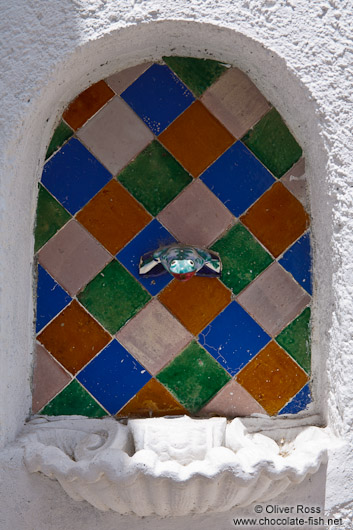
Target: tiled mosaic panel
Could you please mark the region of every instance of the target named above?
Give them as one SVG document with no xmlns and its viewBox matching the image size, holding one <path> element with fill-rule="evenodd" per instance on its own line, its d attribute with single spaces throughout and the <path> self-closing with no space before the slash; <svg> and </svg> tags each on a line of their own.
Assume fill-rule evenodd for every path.
<svg viewBox="0 0 353 530">
<path fill-rule="evenodd" d="M 145 63 L 118 73 L 89 87 L 67 107 L 50 142 L 39 190 L 34 250 L 38 261 L 37 346 L 33 383 L 33 412 L 51 415 L 80 414 L 95 418 L 113 414 L 120 418 L 188 414 L 205 417 L 216 415 L 234 416 L 292 414 L 306 410 L 312 399 L 310 389 L 310 309 L 312 292 L 309 217 L 305 210 L 304 161 L 300 147 L 278 113 L 242 71 L 214 61 L 167 56 L 157 64 Z M 138 270 L 139 257 L 144 253 L 175 242 L 208 247 L 219 253 L 224 264 L 221 278 L 194 277 L 183 284 L 168 275 L 153 278 L 139 278 Z"/>
</svg>

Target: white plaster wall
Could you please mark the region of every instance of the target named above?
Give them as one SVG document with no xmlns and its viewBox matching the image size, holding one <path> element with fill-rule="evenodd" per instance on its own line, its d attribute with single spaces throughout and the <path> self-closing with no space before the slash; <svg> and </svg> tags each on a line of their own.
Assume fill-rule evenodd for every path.
<svg viewBox="0 0 353 530">
<path fill-rule="evenodd" d="M 57 119 L 68 102 L 91 83 L 129 66 L 167 54 L 209 57 L 228 62 L 244 70 L 287 121 L 306 154 L 315 240 L 316 299 L 313 339 L 314 369 L 326 365 L 315 385 L 317 409 L 346 444 L 330 456 L 327 470 L 294 491 L 284 502 L 299 503 L 317 494 L 330 512 L 345 517 L 344 528 L 352 528 L 353 492 L 353 460 L 351 455 L 353 410 L 352 389 L 353 302 L 352 157 L 352 73 L 351 2 L 343 0 L 239 0 L 118 0 L 14 0 L 0 3 L 1 74 L 0 85 L 0 355 L 1 359 L 0 398 L 0 446 L 14 439 L 27 415 L 30 404 L 30 372 L 33 331 L 32 273 L 33 227 L 36 198 L 36 183 L 40 175 L 46 149 Z M 85 504 L 76 504 L 68 499 L 57 483 L 40 476 L 27 476 L 21 465 L 20 453 L 13 447 L 4 450 L 1 456 L 0 479 L 4 489 L 0 498 L 0 530 L 60 530 L 65 527 L 109 530 L 115 528 L 183 528 L 189 525 L 196 528 L 232 527 L 231 514 L 173 522 L 141 520 L 97 513 Z"/>
</svg>

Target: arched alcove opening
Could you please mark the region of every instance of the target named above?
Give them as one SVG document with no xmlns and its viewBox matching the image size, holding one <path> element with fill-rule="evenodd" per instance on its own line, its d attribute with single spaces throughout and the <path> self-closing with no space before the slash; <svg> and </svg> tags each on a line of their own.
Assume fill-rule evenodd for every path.
<svg viewBox="0 0 353 530">
<path fill-rule="evenodd" d="M 147 60 L 154 60 L 171 53 L 203 58 L 213 58 L 246 71 L 264 95 L 280 112 L 307 154 L 310 193 L 315 245 L 314 249 L 315 265 L 320 282 L 317 286 L 313 336 L 313 371 L 323 362 L 316 352 L 325 352 L 326 347 L 320 327 L 323 321 L 327 322 L 327 301 L 330 297 L 330 261 L 326 243 L 329 233 L 322 229 L 324 219 L 330 219 L 322 178 L 325 166 L 325 155 L 316 122 L 315 105 L 304 86 L 289 72 L 283 60 L 253 40 L 230 30 L 183 22 L 168 22 L 144 25 L 114 32 L 73 51 L 66 61 L 59 66 L 43 88 L 40 95 L 25 119 L 24 127 L 15 142 L 23 147 L 14 164 L 14 174 L 18 176 L 16 187 L 23 215 L 16 225 L 20 240 L 24 243 L 21 259 L 16 265 L 24 270 L 23 279 L 16 287 L 18 291 L 8 303 L 9 314 L 16 312 L 16 305 L 26 297 L 25 309 L 30 305 L 30 269 L 32 250 L 29 243 L 34 222 L 34 206 L 36 197 L 36 179 L 39 175 L 44 155 L 58 117 L 70 100 L 93 82 L 119 71 Z M 13 351 L 19 371 L 9 370 L 9 383 L 17 397 L 12 402 L 4 424 L 4 436 L 11 439 L 29 410 L 29 392 L 30 354 L 32 349 L 31 313 L 25 310 L 22 317 L 26 323 L 20 333 L 20 349 L 16 343 Z M 28 180 L 28 173 L 24 174 L 25 166 L 33 178 Z M 9 333 L 9 344 L 14 343 Z M 9 399 L 4 395 L 5 404 Z M 27 201 L 30 195 L 33 201 Z"/>
<path fill-rule="evenodd" d="M 119 418 L 187 414 L 205 417 L 216 415 L 229 417 L 307 414 L 314 406 L 309 383 L 311 372 L 311 327 L 310 314 L 312 298 L 310 230 L 302 150 L 279 114 L 241 70 L 215 60 L 165 56 L 157 63 L 144 63 L 119 72 L 89 87 L 68 105 L 50 143 L 40 184 L 35 246 L 38 265 L 37 344 L 34 377 L 33 412 L 48 415 L 80 414 L 96 417 L 110 414 Z M 204 262 L 195 275 L 184 284 L 158 261 L 160 253 L 186 254 Z M 216 271 L 204 261 L 208 255 L 221 260 L 223 267 Z M 196 270 L 196 262 L 190 261 L 190 277 Z M 145 275 L 138 266 L 142 255 L 144 260 Z"/>
</svg>

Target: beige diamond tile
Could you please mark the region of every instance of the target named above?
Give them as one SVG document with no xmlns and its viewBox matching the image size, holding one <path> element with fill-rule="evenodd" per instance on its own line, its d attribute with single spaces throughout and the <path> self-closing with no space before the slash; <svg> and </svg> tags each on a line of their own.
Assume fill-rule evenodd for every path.
<svg viewBox="0 0 353 530">
<path fill-rule="evenodd" d="M 232 68 L 227 72 L 215 83 L 208 89 L 201 99 L 202 102 L 236 138 L 241 138 L 249 129 L 255 125 L 266 112 L 271 109 L 265 98 L 251 81 L 248 76 L 236 68 Z"/>
<path fill-rule="evenodd" d="M 153 375 L 157 373 L 189 343 L 193 337 L 165 308 L 159 301 L 155 300 L 149 304 L 124 326 L 116 335 L 117 340 Z"/>
<path fill-rule="evenodd" d="M 191 184 L 172 202 L 157 216 L 160 221 L 174 236 L 180 243 L 189 244 L 203 247 L 207 247 L 214 241 L 232 224 L 234 219 L 231 213 L 207 187 L 201 181 L 197 180 Z"/>
<path fill-rule="evenodd" d="M 123 92 L 145 71 L 150 67 L 152 63 L 143 63 L 123 70 L 111 76 L 105 80 L 108 85 L 112 88 L 117 95 L 119 95 Z"/>
<path fill-rule="evenodd" d="M 92 279 L 112 258 L 110 254 L 101 246 L 95 238 L 91 235 L 75 220 L 71 220 L 42 248 L 38 255 L 39 262 L 62 287 L 72 296 L 73 296 Z"/>
<path fill-rule="evenodd" d="M 275 336 L 304 309 L 311 299 L 308 293 L 277 263 L 274 263 L 252 282 L 236 299 L 243 307 L 271 336 Z"/>
<path fill-rule="evenodd" d="M 261 405 L 240 385 L 236 381 L 232 380 L 220 390 L 216 396 L 204 407 L 199 412 L 200 415 L 210 415 L 225 416 L 228 418 L 242 417 L 249 416 L 252 414 L 267 414 Z"/>
<path fill-rule="evenodd" d="M 77 135 L 83 142 L 111 173 L 115 175 L 153 140 L 153 135 L 145 124 L 123 100 L 116 96 L 98 113 L 78 131 Z"/>
<path fill-rule="evenodd" d="M 36 413 L 40 410 L 58 393 L 71 381 L 71 377 L 55 359 L 48 353 L 44 347 L 39 344 L 36 344 L 35 361 L 34 366 L 32 387 L 33 385 L 32 396 L 32 412 Z"/>
</svg>

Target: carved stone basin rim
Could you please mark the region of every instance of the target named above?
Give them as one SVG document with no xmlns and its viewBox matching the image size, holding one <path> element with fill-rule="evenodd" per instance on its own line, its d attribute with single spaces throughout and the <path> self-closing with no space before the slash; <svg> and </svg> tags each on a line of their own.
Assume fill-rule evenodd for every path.
<svg viewBox="0 0 353 530">
<path fill-rule="evenodd" d="M 264 502 L 274 498 L 292 483 L 299 483 L 308 475 L 315 473 L 326 459 L 327 449 L 333 443 L 325 430 L 315 427 L 307 427 L 291 442 L 280 447 L 269 437 L 259 434 L 249 434 L 239 418 L 227 424 L 226 418 L 214 418 L 206 420 L 196 420 L 185 417 L 130 420 L 124 425 L 112 419 L 95 420 L 78 417 L 51 419 L 40 418 L 28 424 L 21 438 L 25 453 L 25 464 L 30 472 L 40 472 L 53 479 L 57 479 L 70 497 L 78 501 L 85 500 L 100 510 L 112 509 L 122 514 L 134 513 L 141 516 L 156 514 L 161 515 L 183 515 L 228 510 L 236 506 L 245 506 L 255 502 Z"/>
</svg>

